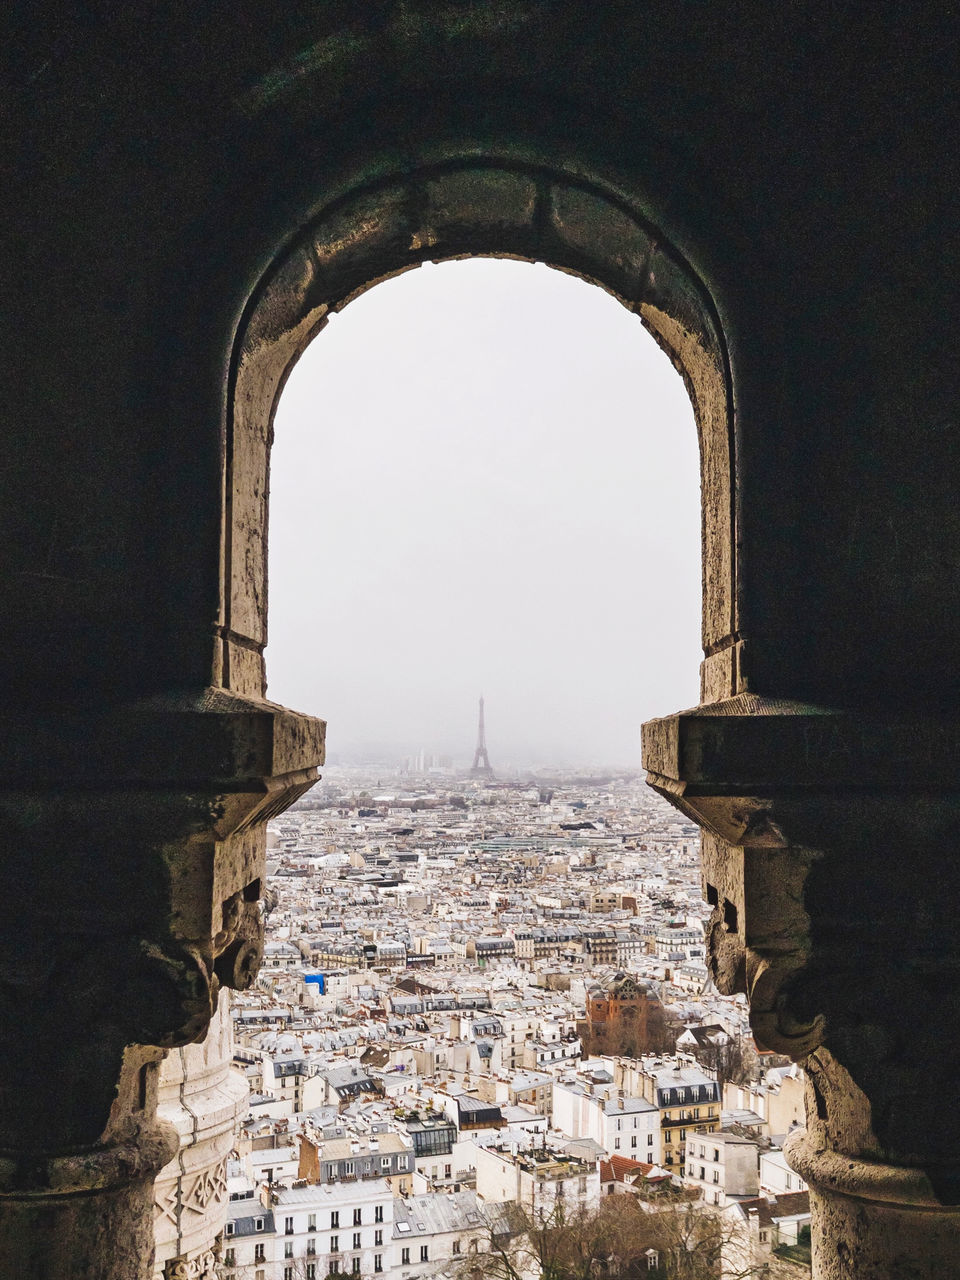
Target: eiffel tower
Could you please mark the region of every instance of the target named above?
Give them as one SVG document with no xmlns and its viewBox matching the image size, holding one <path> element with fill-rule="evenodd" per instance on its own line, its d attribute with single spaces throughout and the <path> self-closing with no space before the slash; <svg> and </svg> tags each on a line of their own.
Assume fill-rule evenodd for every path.
<svg viewBox="0 0 960 1280">
<path fill-rule="evenodd" d="M 479 700 L 479 717 L 477 743 L 473 763 L 470 772 L 471 776 L 492 778 L 494 774 L 489 761 L 485 738 L 484 713 L 484 700 L 482 695 Z"/>
</svg>

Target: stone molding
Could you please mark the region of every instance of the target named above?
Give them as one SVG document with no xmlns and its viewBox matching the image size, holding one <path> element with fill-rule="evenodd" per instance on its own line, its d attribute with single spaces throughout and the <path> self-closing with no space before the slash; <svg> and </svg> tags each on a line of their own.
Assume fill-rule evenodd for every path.
<svg viewBox="0 0 960 1280">
<path fill-rule="evenodd" d="M 212 1250 L 207 1250 L 191 1259 L 182 1258 L 174 1259 L 166 1264 L 163 1271 L 163 1280 L 216 1280 L 217 1274 L 217 1253 Z"/>
<path fill-rule="evenodd" d="M 825 1147 L 815 1146 L 806 1130 L 796 1130 L 785 1139 L 784 1152 L 790 1165 L 811 1186 L 822 1192 L 828 1191 L 869 1203 L 896 1205 L 919 1211 L 924 1210 L 941 1212 L 944 1207 L 926 1173 L 920 1169 L 852 1158 Z M 960 1205 L 951 1207 L 960 1240 Z"/>
</svg>

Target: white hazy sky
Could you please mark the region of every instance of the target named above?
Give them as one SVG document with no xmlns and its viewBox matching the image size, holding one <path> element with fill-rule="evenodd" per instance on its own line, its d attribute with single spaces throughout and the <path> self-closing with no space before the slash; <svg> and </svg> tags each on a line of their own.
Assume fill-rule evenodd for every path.
<svg viewBox="0 0 960 1280">
<path fill-rule="evenodd" d="M 696 703 L 698 690 L 700 581 L 698 459 L 692 409 L 680 378 L 637 319 L 601 289 L 540 265 L 490 259 L 423 266 L 373 288 L 331 319 L 293 370 L 278 408 L 271 477 L 268 697 L 327 720 L 330 758 L 348 759 L 357 751 L 381 748 L 386 759 L 423 748 L 469 763 L 475 745 L 477 697 L 485 695 L 488 746 L 493 766 L 638 764 L 640 722 Z"/>
</svg>

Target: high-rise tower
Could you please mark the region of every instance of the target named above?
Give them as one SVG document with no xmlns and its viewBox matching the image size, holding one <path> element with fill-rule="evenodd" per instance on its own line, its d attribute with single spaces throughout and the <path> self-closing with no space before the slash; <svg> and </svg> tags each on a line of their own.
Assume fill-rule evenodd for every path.
<svg viewBox="0 0 960 1280">
<path fill-rule="evenodd" d="M 479 715 L 477 743 L 472 767 L 470 771 L 471 776 L 493 777 L 493 771 L 490 765 L 485 739 L 484 708 L 484 700 L 482 695 L 479 700 Z"/>
</svg>

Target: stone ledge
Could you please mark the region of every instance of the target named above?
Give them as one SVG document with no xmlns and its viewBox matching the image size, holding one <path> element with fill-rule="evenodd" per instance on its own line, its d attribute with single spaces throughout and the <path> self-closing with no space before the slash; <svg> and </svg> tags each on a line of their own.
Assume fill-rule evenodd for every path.
<svg viewBox="0 0 960 1280">
<path fill-rule="evenodd" d="M 67 711 L 28 724 L 15 717 L 0 718 L 0 749 L 8 761 L 4 776 L 5 790 L 134 786 L 157 788 L 199 787 L 217 791 L 257 790 L 252 781 L 298 775 L 306 783 L 324 759 L 325 722 L 266 701 L 241 697 L 225 690 L 207 689 L 196 695 L 177 696 L 124 705 L 98 713 Z"/>
<path fill-rule="evenodd" d="M 642 761 L 652 780 L 666 790 L 690 797 L 698 795 L 741 795 L 804 788 L 960 788 L 955 763 L 960 750 L 960 719 L 906 718 L 837 710 L 744 694 L 645 723 L 642 732 Z"/>
</svg>

